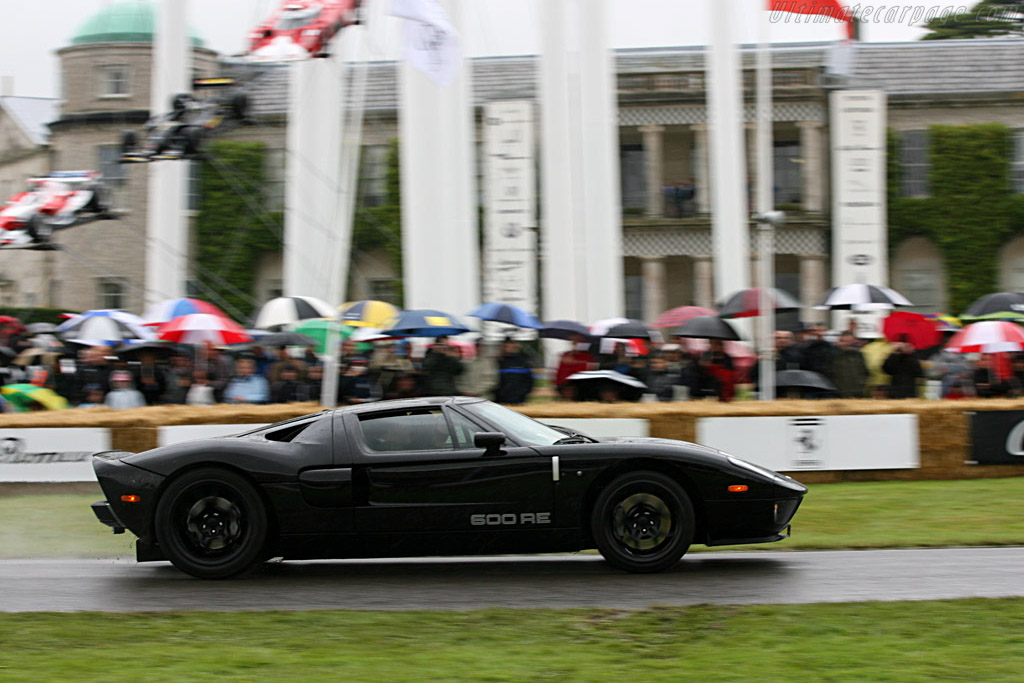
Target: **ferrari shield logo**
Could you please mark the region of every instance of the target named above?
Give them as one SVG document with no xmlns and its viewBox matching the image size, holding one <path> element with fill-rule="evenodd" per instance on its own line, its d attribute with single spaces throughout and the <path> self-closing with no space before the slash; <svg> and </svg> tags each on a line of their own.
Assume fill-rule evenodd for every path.
<svg viewBox="0 0 1024 683">
<path fill-rule="evenodd" d="M 795 470 L 804 469 L 822 469 L 825 451 L 825 427 L 824 422 L 820 417 L 790 418 L 787 428 L 787 454 L 791 469 Z"/>
</svg>

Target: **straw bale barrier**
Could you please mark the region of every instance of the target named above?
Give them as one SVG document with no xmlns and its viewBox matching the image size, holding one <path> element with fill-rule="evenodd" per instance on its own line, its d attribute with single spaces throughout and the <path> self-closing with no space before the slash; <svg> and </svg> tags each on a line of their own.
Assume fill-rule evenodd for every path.
<svg viewBox="0 0 1024 683">
<path fill-rule="evenodd" d="M 781 400 L 763 403 L 754 401 L 723 403 L 712 401 L 692 401 L 661 403 L 539 403 L 518 407 L 525 414 L 539 418 L 638 418 L 649 420 L 650 436 L 691 441 L 696 439 L 696 422 L 699 417 L 913 414 L 919 416 L 920 469 L 800 472 L 796 474 L 801 481 L 816 483 L 844 481 L 943 479 L 1024 476 L 1024 466 L 1003 465 L 977 466 L 966 464 L 970 457 L 970 430 L 969 411 L 1024 410 L 1024 399 L 987 399 L 954 401 L 900 400 Z M 0 415 L 0 428 L 57 427 L 91 427 L 110 428 L 113 448 L 136 452 L 157 446 L 158 427 L 172 425 L 270 423 L 321 410 L 315 402 L 256 406 L 228 405 L 202 406 L 159 406 L 117 411 L 103 407 Z"/>
</svg>

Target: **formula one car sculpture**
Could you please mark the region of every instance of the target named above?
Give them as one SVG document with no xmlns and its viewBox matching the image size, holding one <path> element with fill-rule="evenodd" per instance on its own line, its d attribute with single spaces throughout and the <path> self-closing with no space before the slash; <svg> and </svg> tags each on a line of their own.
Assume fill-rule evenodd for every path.
<svg viewBox="0 0 1024 683">
<path fill-rule="evenodd" d="M 102 181 L 102 174 L 96 171 L 64 171 L 27 179 L 33 188 L 11 196 L 0 211 L 0 248 L 48 249 L 53 248 L 49 241 L 53 232 L 94 221 L 113 217 L 109 212 L 109 191 Z"/>
<path fill-rule="evenodd" d="M 120 162 L 130 162 L 146 162 L 169 159 L 201 159 L 201 144 L 213 131 L 222 132 L 238 127 L 245 121 L 248 109 L 248 97 L 244 91 L 237 90 L 231 94 L 201 99 L 189 93 L 176 94 L 172 99 L 170 112 L 150 119 L 146 125 L 144 138 L 140 141 L 135 131 L 124 131 L 122 135 Z M 218 88 L 238 85 L 233 79 L 224 78 L 194 80 L 194 88 Z"/>
<path fill-rule="evenodd" d="M 796 480 L 713 449 L 687 442 L 648 438 L 593 438 L 567 428 L 549 426 L 479 397 L 439 397 L 382 401 L 320 412 L 228 437 L 173 444 L 140 453 L 109 451 L 93 456 L 94 471 L 107 499 L 91 506 L 99 520 L 120 533 L 129 530 L 138 537 L 136 552 L 139 562 L 169 559 L 178 569 L 201 578 L 224 578 L 242 573 L 269 559 L 353 558 L 558 552 L 597 548 L 611 565 L 630 572 L 657 572 L 674 566 L 692 543 L 715 545 L 772 542 L 788 537 L 789 525 L 807 489 Z"/>
<path fill-rule="evenodd" d="M 283 61 L 327 56 L 327 46 L 336 34 L 344 27 L 358 23 L 359 0 L 284 0 L 278 8 L 263 22 L 250 32 L 247 59 L 257 61 Z"/>
</svg>

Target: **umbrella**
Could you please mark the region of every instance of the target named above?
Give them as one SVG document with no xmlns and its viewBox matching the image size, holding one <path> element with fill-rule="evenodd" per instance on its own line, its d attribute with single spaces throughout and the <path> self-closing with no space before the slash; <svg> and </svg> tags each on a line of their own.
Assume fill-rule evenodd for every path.
<svg viewBox="0 0 1024 683">
<path fill-rule="evenodd" d="M 24 334 L 27 329 L 20 319 L 12 316 L 0 315 L 0 337 L 5 337 L 16 336 Z"/>
<path fill-rule="evenodd" d="M 580 335 L 586 338 L 590 338 L 590 329 L 578 322 L 564 319 L 544 322 L 539 335 L 541 337 L 569 340 L 574 335 Z"/>
<path fill-rule="evenodd" d="M 150 340 L 126 340 L 124 344 L 114 349 L 114 353 L 119 356 L 131 356 L 144 351 L 154 352 L 164 358 L 177 350 L 174 343 L 157 339 Z"/>
<path fill-rule="evenodd" d="M 254 320 L 253 327 L 261 329 L 272 329 L 295 325 L 304 320 L 322 318 L 331 318 L 335 317 L 335 311 L 331 305 L 317 298 L 306 296 L 284 296 L 271 299 L 261 307 Z"/>
<path fill-rule="evenodd" d="M 0 392 L 18 411 L 23 412 L 31 410 L 34 404 L 38 404 L 49 410 L 57 410 L 67 408 L 68 404 L 66 399 L 52 390 L 31 384 L 13 384 L 0 387 Z"/>
<path fill-rule="evenodd" d="M 226 345 L 248 341 L 252 339 L 241 326 L 227 318 L 209 313 L 195 313 L 178 317 L 161 325 L 157 330 L 157 337 L 164 340 L 187 344 L 194 344 L 211 343 L 215 345 Z"/>
<path fill-rule="evenodd" d="M 724 340 L 723 351 L 732 358 L 734 367 L 740 376 L 745 376 L 757 362 L 758 358 L 756 353 L 752 347 L 744 343 L 738 341 Z M 683 337 L 678 339 L 689 354 L 699 355 L 710 348 L 710 342 L 705 338 L 693 338 Z"/>
<path fill-rule="evenodd" d="M 269 347 L 302 346 L 316 346 L 319 342 L 317 339 L 305 333 L 294 331 L 282 331 L 258 336 L 254 336 L 251 342 L 247 342 L 246 345 Z"/>
<path fill-rule="evenodd" d="M 717 312 L 711 309 L 697 306 L 681 306 L 664 312 L 654 321 L 653 327 L 659 328 L 680 326 L 692 319 L 699 316 L 717 316 Z"/>
<path fill-rule="evenodd" d="M 461 334 L 471 330 L 463 324 L 454 316 L 440 311 L 429 309 L 418 309 L 401 312 L 381 327 L 381 331 L 395 337 L 434 337 Z"/>
<path fill-rule="evenodd" d="M 612 370 L 591 370 L 575 373 L 566 378 L 569 381 L 579 381 L 608 380 L 622 384 L 631 387 L 642 389 L 647 388 L 647 385 L 634 377 Z"/>
<path fill-rule="evenodd" d="M 181 316 L 196 313 L 207 313 L 227 318 L 228 316 L 219 308 L 213 304 L 199 299 L 191 298 L 174 298 L 160 302 L 149 307 L 142 316 L 146 325 L 159 325 Z"/>
<path fill-rule="evenodd" d="M 828 310 L 850 310 L 859 311 L 891 309 L 895 307 L 913 305 L 908 299 L 898 292 L 884 286 L 863 284 L 851 284 L 833 287 L 814 308 Z"/>
<path fill-rule="evenodd" d="M 959 318 L 948 314 L 940 313 L 925 313 L 924 315 L 927 319 L 936 321 L 939 327 L 940 331 L 944 332 L 955 331 L 961 329 L 963 325 Z"/>
<path fill-rule="evenodd" d="M 662 341 L 660 332 L 649 329 L 643 321 L 634 319 L 618 318 L 613 318 L 596 322 L 591 327 L 591 332 L 593 336 L 623 339 L 640 339 L 654 341 Z"/>
<path fill-rule="evenodd" d="M 71 314 L 67 320 L 57 327 L 57 332 L 63 339 L 96 340 L 101 342 L 119 341 L 131 338 L 147 339 L 152 337 L 152 331 L 146 327 L 145 321 L 138 316 L 121 310 L 109 309 L 88 310 L 81 314 Z"/>
<path fill-rule="evenodd" d="M 293 331 L 313 340 L 316 347 L 315 352 L 321 355 L 328 353 L 328 338 L 332 333 L 338 341 L 351 335 L 355 328 L 347 327 L 335 321 L 322 319 L 310 319 L 299 324 Z"/>
<path fill-rule="evenodd" d="M 906 341 L 919 350 L 938 345 L 942 342 L 942 331 L 938 321 L 917 313 L 902 311 L 894 311 L 883 322 L 882 328 L 886 338 L 891 342 Z"/>
<path fill-rule="evenodd" d="M 728 322 L 714 315 L 694 317 L 673 332 L 673 336 L 680 337 L 716 339 L 739 341 L 740 336 Z"/>
<path fill-rule="evenodd" d="M 821 374 L 816 372 L 805 370 L 794 369 L 792 370 L 783 370 L 776 373 L 776 387 L 781 388 L 802 388 L 815 389 L 829 391 L 836 391 L 836 387 L 828 378 Z"/>
<path fill-rule="evenodd" d="M 988 353 L 1020 351 L 1024 349 L 1024 329 L 1013 323 L 1005 321 L 990 320 L 970 324 L 954 334 L 946 344 L 945 349 L 949 351 L 963 353 Z"/>
<path fill-rule="evenodd" d="M 377 300 L 362 300 L 360 301 L 348 302 L 338 307 L 339 319 L 343 324 L 353 327 L 365 327 L 380 328 L 387 322 L 398 315 L 400 309 L 389 303 Z"/>
<path fill-rule="evenodd" d="M 577 385 L 578 389 L 577 399 L 585 401 L 600 399 L 603 392 L 608 389 L 614 390 L 618 398 L 629 400 L 638 400 L 648 385 L 633 377 L 613 370 L 589 370 L 575 373 L 567 377 L 567 382 Z"/>
<path fill-rule="evenodd" d="M 733 318 L 752 317 L 760 315 L 760 288 L 749 288 L 735 292 L 717 305 L 718 315 L 723 318 Z M 798 311 L 800 307 L 799 302 L 786 292 L 776 288 L 771 288 L 768 294 L 773 307 L 776 312 Z"/>
<path fill-rule="evenodd" d="M 479 318 L 485 321 L 498 322 L 512 325 L 523 328 L 542 329 L 543 325 L 534 315 L 523 309 L 514 305 L 498 303 L 484 303 L 466 315 Z"/>
<path fill-rule="evenodd" d="M 1008 292 L 998 292 L 977 298 L 959 317 L 968 322 L 973 322 L 981 320 L 1019 320 L 1024 319 L 1024 293 Z"/>
<path fill-rule="evenodd" d="M 55 324 L 48 322 L 38 322 L 34 323 L 27 324 L 27 332 L 31 335 L 50 333 L 54 332 L 58 329 Z"/>
</svg>

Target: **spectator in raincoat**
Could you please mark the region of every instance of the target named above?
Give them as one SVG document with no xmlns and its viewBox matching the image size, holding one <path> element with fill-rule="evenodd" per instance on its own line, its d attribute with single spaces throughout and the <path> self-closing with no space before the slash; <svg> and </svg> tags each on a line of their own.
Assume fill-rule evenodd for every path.
<svg viewBox="0 0 1024 683">
<path fill-rule="evenodd" d="M 525 403 L 534 386 L 533 364 L 528 356 L 522 351 L 519 342 L 508 338 L 503 345 L 501 354 L 498 359 L 498 384 L 495 396 L 495 400 L 499 403 L 516 405 Z"/>
</svg>

